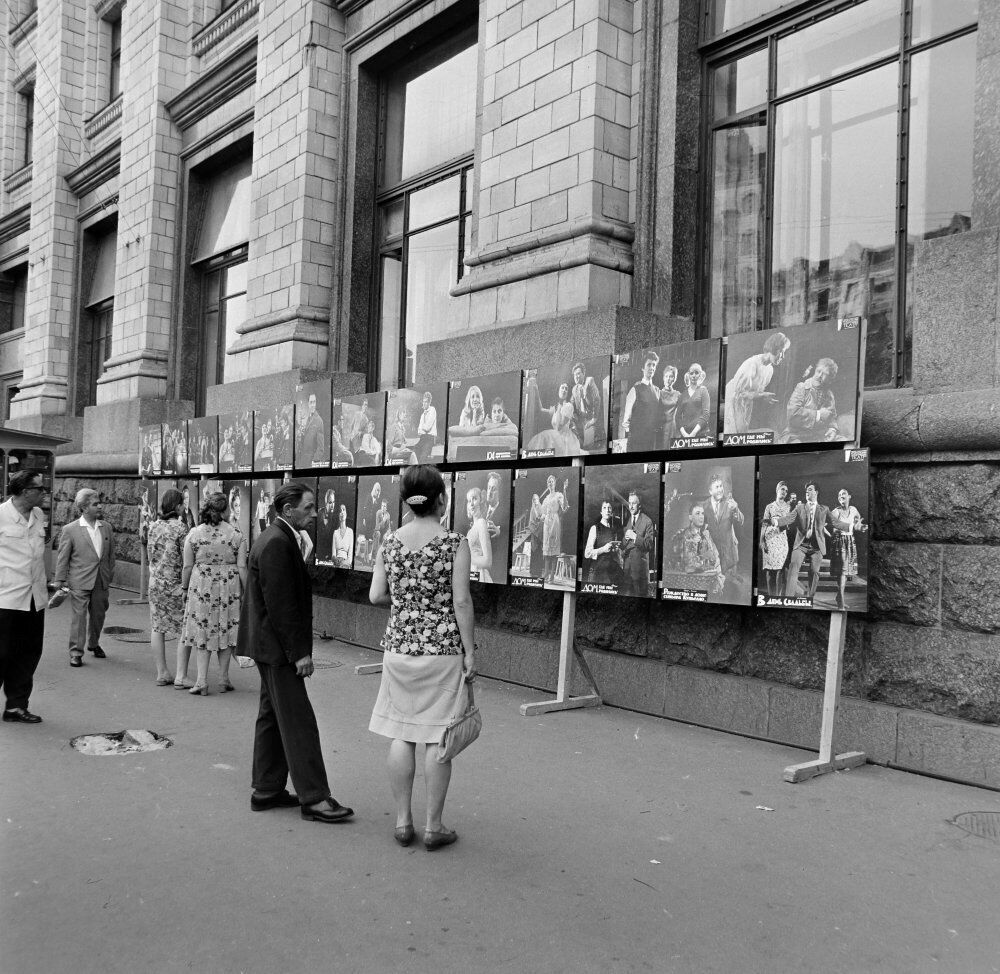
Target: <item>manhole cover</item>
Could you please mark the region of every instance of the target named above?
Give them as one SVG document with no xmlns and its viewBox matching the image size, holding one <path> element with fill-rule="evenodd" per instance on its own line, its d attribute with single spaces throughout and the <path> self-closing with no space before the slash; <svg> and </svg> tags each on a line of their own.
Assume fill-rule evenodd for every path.
<svg viewBox="0 0 1000 974">
<path fill-rule="evenodd" d="M 996 841 L 1000 841 L 1000 812 L 990 812 L 981 811 L 962 813 L 948 822 L 971 834 Z"/>
<path fill-rule="evenodd" d="M 165 749 L 173 744 L 171 740 L 148 730 L 137 729 L 108 733 L 84 735 L 73 738 L 70 743 L 73 748 L 83 754 L 98 756 L 127 754 Z"/>
<path fill-rule="evenodd" d="M 140 633 L 144 631 L 140 629 L 122 626 L 110 626 L 108 627 L 104 627 L 103 632 L 113 635 L 123 635 Z"/>
<path fill-rule="evenodd" d="M 111 636 L 120 642 L 133 643 L 146 643 L 150 642 L 150 634 L 143 629 L 121 626 L 104 627 L 103 632 Z"/>
<path fill-rule="evenodd" d="M 318 669 L 325 668 L 335 668 L 343 665 L 342 661 L 328 659 L 314 656 L 313 659 L 314 668 Z"/>
</svg>

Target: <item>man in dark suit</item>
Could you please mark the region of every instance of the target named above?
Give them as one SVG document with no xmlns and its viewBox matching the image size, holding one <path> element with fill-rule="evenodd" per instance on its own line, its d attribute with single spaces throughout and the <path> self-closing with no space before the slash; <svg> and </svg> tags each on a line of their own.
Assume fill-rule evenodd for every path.
<svg viewBox="0 0 1000 974">
<path fill-rule="evenodd" d="M 733 496 L 726 497 L 725 482 L 721 476 L 715 474 L 709 483 L 710 495 L 704 504 L 705 524 L 719 555 L 721 571 L 725 578 L 725 587 L 728 597 L 740 601 L 748 588 L 745 580 L 738 575 L 739 555 L 739 547 L 736 529 L 744 524 L 745 518 Z"/>
<path fill-rule="evenodd" d="M 793 523 L 795 531 L 795 540 L 791 552 L 785 592 L 785 597 L 794 597 L 798 589 L 797 579 L 799 571 L 805 561 L 809 562 L 809 580 L 806 594 L 810 599 L 814 598 L 818 584 L 821 562 L 826 553 L 826 542 L 825 537 L 828 522 L 832 521 L 829 509 L 818 502 L 818 489 L 814 483 L 808 483 L 806 487 L 806 502 L 799 502 Z"/>
<path fill-rule="evenodd" d="M 621 594 L 645 597 L 650 597 L 649 570 L 650 553 L 655 549 L 655 531 L 652 521 L 641 509 L 641 503 L 637 494 L 633 492 L 628 496 L 629 514 L 623 537 L 623 555 L 625 578 Z"/>
<path fill-rule="evenodd" d="M 313 673 L 311 583 L 304 561 L 302 536 L 315 516 L 314 494 L 302 483 L 293 481 L 282 485 L 273 498 L 277 519 L 256 540 L 249 555 L 246 589 L 242 603 L 237 653 L 255 659 L 261 680 L 260 699 L 255 734 L 251 807 L 254 811 L 299 805 L 304 819 L 328 823 L 345 821 L 354 811 L 339 804 L 330 794 L 315 715 L 303 681 Z M 285 786 L 290 775 L 297 795 L 289 795 Z"/>
<path fill-rule="evenodd" d="M 310 393 L 307 402 L 307 414 L 300 422 L 296 447 L 295 465 L 300 468 L 313 466 L 315 463 L 325 461 L 326 453 L 325 426 L 322 418 L 317 411 L 317 398 L 315 393 Z"/>
</svg>

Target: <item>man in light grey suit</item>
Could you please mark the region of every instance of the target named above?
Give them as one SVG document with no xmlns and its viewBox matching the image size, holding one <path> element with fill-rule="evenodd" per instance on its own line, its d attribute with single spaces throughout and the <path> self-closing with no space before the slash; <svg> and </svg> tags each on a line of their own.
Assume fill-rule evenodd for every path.
<svg viewBox="0 0 1000 974">
<path fill-rule="evenodd" d="M 82 666 L 85 645 L 98 659 L 107 657 L 99 642 L 109 601 L 109 589 L 115 567 L 114 536 L 111 528 L 102 518 L 103 510 L 98 493 L 90 488 L 83 488 L 76 495 L 76 505 L 82 515 L 78 520 L 67 523 L 61 531 L 54 582 L 62 594 L 70 596 L 73 615 L 69 640 L 70 666 Z"/>
</svg>

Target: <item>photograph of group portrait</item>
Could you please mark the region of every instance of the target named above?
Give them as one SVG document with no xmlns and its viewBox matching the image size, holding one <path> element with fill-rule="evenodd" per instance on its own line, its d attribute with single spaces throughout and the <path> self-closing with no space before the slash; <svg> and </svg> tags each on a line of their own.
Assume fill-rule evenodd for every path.
<svg viewBox="0 0 1000 974">
<path fill-rule="evenodd" d="M 254 410 L 247 409 L 234 413 L 222 414 L 218 417 L 219 433 L 219 472 L 223 474 L 248 473 L 252 471 L 254 432 Z"/>
<path fill-rule="evenodd" d="M 862 327 L 859 319 L 851 318 L 821 323 L 731 335 L 727 340 L 723 395 L 723 446 L 748 447 L 764 445 L 855 442 L 859 429 L 859 370 L 862 360 Z"/>
<path fill-rule="evenodd" d="M 357 475 L 345 475 L 318 478 L 316 498 L 317 511 L 316 526 L 316 548 L 315 561 L 316 565 L 347 569 L 352 568 L 354 563 L 355 531 L 357 504 Z"/>
<path fill-rule="evenodd" d="M 255 472 L 287 471 L 293 468 L 294 455 L 295 403 L 289 402 L 267 409 L 256 410 L 254 414 L 254 455 L 253 464 Z"/>
<path fill-rule="evenodd" d="M 357 485 L 354 570 L 372 573 L 378 552 L 382 544 L 399 526 L 400 504 L 399 475 L 386 473 L 375 475 L 359 475 Z"/>
<path fill-rule="evenodd" d="M 141 426 L 139 432 L 139 465 L 138 472 L 141 479 L 161 475 L 162 453 L 162 429 L 160 423 L 150 426 Z"/>
<path fill-rule="evenodd" d="M 510 544 L 510 525 L 511 471 L 507 469 L 455 471 L 453 494 L 453 530 L 467 539 L 471 554 L 470 577 L 472 581 L 496 584 L 507 584 Z"/>
<path fill-rule="evenodd" d="M 452 381 L 449 385 L 447 450 L 447 460 L 455 462 L 506 460 L 516 459 L 518 455 L 522 378 L 520 370 L 500 374 Z"/>
<path fill-rule="evenodd" d="M 719 380 L 722 342 L 718 339 L 703 339 L 621 353 L 615 356 L 612 369 L 611 416 L 612 441 L 611 448 L 613 453 L 632 453 L 714 447 L 717 442 Z"/>
<path fill-rule="evenodd" d="M 759 457 L 757 565 L 755 604 L 760 607 L 784 607 L 866 612 L 868 603 L 869 454 L 866 448 Z"/>
<path fill-rule="evenodd" d="M 534 587 L 562 591 L 575 591 L 577 587 L 577 564 L 581 468 L 569 465 L 517 469 L 514 473 L 511 537 L 510 580 L 512 585 Z"/>
<path fill-rule="evenodd" d="M 607 453 L 607 435 L 611 361 L 610 356 L 600 356 L 589 359 L 572 361 L 526 370 L 524 374 L 521 419 L 521 454 L 522 458 L 569 457 Z"/>
<path fill-rule="evenodd" d="M 360 395 L 344 397 L 339 402 L 338 424 L 331 440 L 331 459 L 335 461 L 332 466 L 379 467 L 383 466 L 383 448 L 386 414 L 386 392 L 377 392 Z"/>
<path fill-rule="evenodd" d="M 445 436 L 447 420 L 447 383 L 441 382 L 390 391 L 387 399 L 384 462 L 386 466 L 400 466 L 443 462 L 445 455 Z"/>
<path fill-rule="evenodd" d="M 694 459 L 665 463 L 663 517 L 663 555 L 660 587 L 663 599 L 741 605 L 750 605 L 753 574 L 753 538 L 756 457 L 736 457 L 727 459 Z"/>
<path fill-rule="evenodd" d="M 190 474 L 214 474 L 218 472 L 218 442 L 219 428 L 217 416 L 194 418 L 188 421 L 188 466 Z"/>
<path fill-rule="evenodd" d="M 329 466 L 330 452 L 331 385 L 329 379 L 299 384 L 296 390 L 294 453 L 294 465 L 297 470 Z"/>
<path fill-rule="evenodd" d="M 186 476 L 189 472 L 188 463 L 187 420 L 177 420 L 161 424 L 161 473 L 165 476 Z"/>
<path fill-rule="evenodd" d="M 658 541 L 662 469 L 662 463 L 632 463 L 588 468 L 584 482 L 579 560 L 582 573 L 581 592 L 655 599 L 659 572 Z"/>
</svg>

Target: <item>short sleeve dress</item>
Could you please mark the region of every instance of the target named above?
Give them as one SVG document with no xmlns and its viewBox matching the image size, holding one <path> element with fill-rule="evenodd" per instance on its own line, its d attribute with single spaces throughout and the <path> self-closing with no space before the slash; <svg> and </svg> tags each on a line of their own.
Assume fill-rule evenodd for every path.
<svg viewBox="0 0 1000 974">
<path fill-rule="evenodd" d="M 236 649 L 242 594 L 242 587 L 238 567 L 241 557 L 245 565 L 245 541 L 242 534 L 227 522 L 221 521 L 218 525 L 201 524 L 191 531 L 186 540 L 193 550 L 194 561 L 184 618 L 183 638 L 192 648 L 212 651 Z"/>
<path fill-rule="evenodd" d="M 149 565 L 148 597 L 149 601 L 152 633 L 178 634 L 182 629 L 184 614 L 184 597 L 180 590 L 182 573 L 184 541 L 188 531 L 186 524 L 178 516 L 163 520 L 157 520 L 148 527 L 147 550 Z"/>
<path fill-rule="evenodd" d="M 455 532 L 433 538 L 418 550 L 410 551 L 392 534 L 381 547 L 391 601 L 390 617 L 382 643 L 384 651 L 381 684 L 368 729 L 385 737 L 416 743 L 439 743 L 448 723 L 467 708 L 467 694 L 463 678 L 464 650 L 453 605 L 452 580 L 454 558 L 463 538 Z"/>
</svg>

